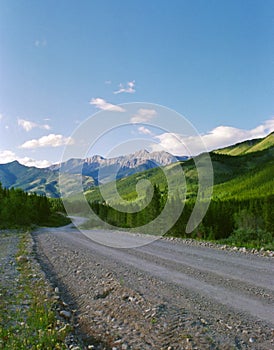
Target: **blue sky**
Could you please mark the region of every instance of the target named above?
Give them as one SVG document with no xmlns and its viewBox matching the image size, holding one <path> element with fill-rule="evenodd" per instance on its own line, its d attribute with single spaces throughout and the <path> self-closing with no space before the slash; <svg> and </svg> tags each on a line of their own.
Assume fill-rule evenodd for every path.
<svg viewBox="0 0 274 350">
<path fill-rule="evenodd" d="M 44 166 L 60 160 L 65 144 L 71 141 L 71 135 L 78 125 L 96 112 L 122 103 L 145 102 L 163 105 L 185 116 L 197 129 L 210 149 L 254 137 L 261 137 L 274 129 L 274 65 L 274 2 L 270 0 L 216 0 L 130 1 L 122 0 L 64 1 L 0 0 L 0 163 L 17 159 L 28 165 Z M 173 143 L 172 136 L 168 132 L 152 136 L 161 144 Z M 100 144 L 94 151 L 105 155 L 107 150 Z M 124 139 L 128 131 L 121 130 L 120 140 Z M 145 126 L 139 131 L 145 135 Z M 174 147 L 174 152 L 180 152 L 179 148 Z"/>
</svg>

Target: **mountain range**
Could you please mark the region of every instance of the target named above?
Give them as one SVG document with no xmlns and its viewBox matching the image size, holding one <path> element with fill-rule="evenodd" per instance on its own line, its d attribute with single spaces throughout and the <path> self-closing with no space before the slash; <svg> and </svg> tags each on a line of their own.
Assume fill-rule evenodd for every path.
<svg viewBox="0 0 274 350">
<path fill-rule="evenodd" d="M 149 152 L 146 150 L 141 150 L 131 154 L 107 159 L 98 155 L 85 159 L 70 159 L 65 162 L 53 165 L 47 168 L 28 167 L 21 164 L 17 161 L 5 164 L 0 164 L 0 181 L 3 187 L 10 188 L 20 188 L 28 192 L 34 192 L 45 195 L 49 197 L 59 197 L 60 193 L 58 187 L 59 174 L 60 170 L 67 177 L 66 184 L 69 193 L 70 182 L 73 182 L 73 174 L 81 174 L 83 186 L 84 190 L 97 185 L 132 175 L 136 173 L 161 166 L 165 166 L 178 161 L 186 161 L 189 157 L 176 157 L 166 152 Z"/>
<path fill-rule="evenodd" d="M 7 164 L 0 164 L 0 181 L 3 187 L 10 188 L 21 188 L 25 191 L 34 192 L 52 197 L 59 197 L 60 193 L 58 188 L 59 170 L 66 175 L 68 189 L 74 174 L 82 174 L 83 189 L 93 193 L 92 197 L 97 198 L 96 186 L 102 183 L 106 186 L 114 180 L 124 180 L 117 183 L 119 187 L 135 192 L 136 178 L 150 178 L 156 183 L 161 183 L 162 180 L 158 166 L 172 168 L 174 162 L 181 161 L 186 177 L 192 184 L 188 190 L 188 196 L 191 196 L 191 187 L 195 193 L 195 180 L 196 176 L 194 160 L 184 157 L 175 157 L 166 152 L 149 152 L 145 149 L 132 154 L 108 159 L 97 155 L 86 159 L 71 159 L 65 162 L 45 168 L 27 167 L 15 161 Z M 273 179 L 274 167 L 274 132 L 264 138 L 249 140 L 224 148 L 210 152 L 214 171 L 214 191 L 217 195 L 238 193 L 242 191 L 256 191 L 260 185 L 262 190 L 274 187 Z"/>
</svg>

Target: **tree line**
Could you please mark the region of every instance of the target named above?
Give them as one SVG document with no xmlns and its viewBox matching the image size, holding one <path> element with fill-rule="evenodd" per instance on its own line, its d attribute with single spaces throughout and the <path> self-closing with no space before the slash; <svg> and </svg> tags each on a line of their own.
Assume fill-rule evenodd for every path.
<svg viewBox="0 0 274 350">
<path fill-rule="evenodd" d="M 28 226 L 32 224 L 42 225 L 48 223 L 52 216 L 57 211 L 64 211 L 61 200 L 50 199 L 45 196 L 38 195 L 35 193 L 27 193 L 20 189 L 10 188 L 12 189 L 3 188 L 0 182 L 0 228 L 6 228 L 18 226 Z"/>
<path fill-rule="evenodd" d="M 195 204 L 195 197 L 185 201 L 183 210 L 178 219 L 166 234 L 177 237 L 210 240 L 230 240 L 235 237 L 235 245 L 238 241 L 241 243 L 250 243 L 254 246 L 260 246 L 264 243 L 273 242 L 274 234 L 274 195 L 269 195 L 262 197 L 239 199 L 231 199 L 221 200 L 217 198 L 211 200 L 209 207 L 202 221 L 196 229 L 190 233 L 186 233 L 186 227 Z M 139 227 L 148 223 L 157 217 L 162 212 L 167 200 L 167 188 L 163 191 L 155 184 L 151 202 L 143 209 L 138 211 L 138 204 L 133 204 L 129 203 L 128 208 L 120 208 L 124 210 L 116 210 L 105 202 L 95 201 L 90 202 L 91 209 L 105 222 L 118 227 L 125 228 Z M 170 212 L 164 219 L 173 222 L 177 208 L 181 207 L 179 195 L 175 195 L 170 200 Z M 155 230 L 160 229 L 159 225 Z M 132 214 L 132 209 L 136 210 Z"/>
</svg>

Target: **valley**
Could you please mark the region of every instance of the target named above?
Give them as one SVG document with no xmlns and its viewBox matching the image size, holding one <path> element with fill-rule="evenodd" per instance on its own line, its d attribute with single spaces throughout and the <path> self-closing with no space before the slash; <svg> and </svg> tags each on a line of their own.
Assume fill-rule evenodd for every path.
<svg viewBox="0 0 274 350">
<path fill-rule="evenodd" d="M 92 160 L 70 160 L 64 164 L 43 169 L 25 167 L 17 162 L 0 165 L 0 174 L 3 185 L 0 192 L 0 215 L 2 228 L 13 228 L 8 235 L 4 231 L 0 231 L 3 241 L 8 237 L 10 257 L 3 256 L 3 262 L 12 261 L 13 268 L 6 271 L 7 275 L 22 268 L 15 258 L 18 244 L 16 228 L 25 229 L 31 227 L 31 234 L 27 232 L 24 236 L 28 238 L 28 249 L 24 254 L 24 267 L 30 269 L 32 264 L 36 264 L 36 271 L 26 283 L 36 282 L 36 275 L 42 275 L 48 295 L 52 321 L 43 325 L 47 338 L 35 337 L 32 341 L 38 343 L 44 341 L 57 343 L 61 348 L 107 350 L 119 349 L 123 350 L 238 349 L 270 349 L 273 345 L 273 306 L 274 298 L 273 273 L 274 147 L 272 134 L 262 140 L 250 141 L 210 153 L 214 176 L 213 188 L 205 188 L 201 201 L 206 200 L 207 195 L 213 191 L 211 201 L 202 222 L 191 232 L 187 232 L 186 228 L 197 198 L 199 187 L 196 162 L 203 164 L 203 155 L 177 161 L 165 154 L 151 154 L 141 151 L 135 159 L 105 160 L 97 156 Z M 163 221 L 172 221 L 179 202 L 176 169 L 182 170 L 186 180 L 184 210 L 168 231 L 161 234 L 163 219 L 159 226 L 152 226 L 152 232 L 143 232 L 139 228 L 154 220 L 169 200 L 172 207 Z M 75 175 L 82 177 L 85 199 L 96 215 L 92 220 L 87 213 L 83 213 L 78 193 L 73 193 Z M 54 224 L 66 225 L 68 221 L 64 214 L 67 207 L 76 214 L 86 214 L 84 218 L 71 217 L 78 229 L 72 224 L 56 228 Z M 63 168 L 64 182 L 69 195 L 61 200 L 58 186 L 59 172 Z M 20 340 L 3 332 L 2 343 Z M 104 164 L 103 181 L 98 180 L 99 163 Z M 145 183 L 148 179 L 153 186 L 153 193 L 149 193 Z M 167 200 L 167 185 L 166 174 L 171 188 L 171 195 Z M 117 179 L 113 181 L 113 174 L 123 165 Z M 15 303 L 12 298 L 18 294 L 14 288 L 9 304 Z M 54 324 L 56 338 L 49 337 Z M 23 321 L 18 335 L 24 337 Z M 125 204 L 119 203 L 115 187 Z M 48 321 L 48 311 L 44 310 L 43 318 Z M 30 309 L 31 319 L 36 314 L 36 310 Z M 100 187 L 108 201 L 101 196 Z M 108 229 L 109 223 L 116 229 Z M 29 308 L 28 304 L 23 308 L 27 312 Z M 118 210 L 111 207 L 118 204 Z M 5 287 L 2 280 L 0 286 Z"/>
</svg>

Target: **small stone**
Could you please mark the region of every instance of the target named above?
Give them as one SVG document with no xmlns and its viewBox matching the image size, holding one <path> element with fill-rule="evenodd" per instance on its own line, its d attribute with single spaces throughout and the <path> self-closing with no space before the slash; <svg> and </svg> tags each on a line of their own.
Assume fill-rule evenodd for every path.
<svg viewBox="0 0 274 350">
<path fill-rule="evenodd" d="M 122 295 L 122 299 L 125 300 L 127 300 L 129 297 L 129 295 L 125 293 Z"/>
<path fill-rule="evenodd" d="M 61 333 L 65 331 L 67 331 L 65 330 L 69 327 L 68 326 L 66 323 L 63 327 L 58 330 L 59 333 Z"/>
<path fill-rule="evenodd" d="M 249 340 L 250 343 L 253 343 L 257 340 L 253 337 L 250 337 Z"/>
<path fill-rule="evenodd" d="M 71 316 L 71 312 L 65 310 L 61 310 L 60 312 L 60 316 L 65 317 L 63 318 L 69 319 Z"/>
<path fill-rule="evenodd" d="M 21 255 L 16 258 L 17 262 L 22 263 L 27 262 L 29 260 L 27 256 L 23 255 Z"/>
<path fill-rule="evenodd" d="M 122 344 L 122 348 L 121 346 L 122 350 L 127 350 L 128 349 L 128 345 L 126 343 Z"/>
<path fill-rule="evenodd" d="M 57 287 L 55 287 L 54 291 L 57 295 L 59 292 L 59 288 Z"/>
</svg>

